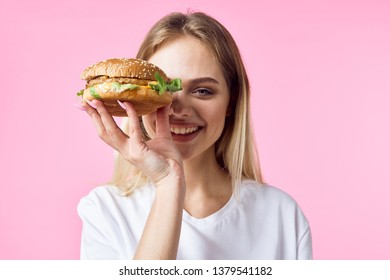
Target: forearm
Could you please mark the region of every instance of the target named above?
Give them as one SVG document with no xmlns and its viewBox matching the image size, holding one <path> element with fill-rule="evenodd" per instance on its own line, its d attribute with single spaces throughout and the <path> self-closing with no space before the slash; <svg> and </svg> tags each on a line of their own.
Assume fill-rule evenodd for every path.
<svg viewBox="0 0 390 280">
<path fill-rule="evenodd" d="M 178 184 L 163 188 L 162 186 L 156 188 L 156 196 L 149 215 L 135 255 L 133 259 L 176 259 L 180 236 L 185 190 L 183 183 L 176 183 Z"/>
</svg>

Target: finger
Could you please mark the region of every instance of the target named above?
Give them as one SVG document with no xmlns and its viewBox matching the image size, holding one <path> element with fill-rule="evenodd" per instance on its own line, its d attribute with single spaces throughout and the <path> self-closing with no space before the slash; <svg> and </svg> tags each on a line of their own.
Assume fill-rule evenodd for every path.
<svg viewBox="0 0 390 280">
<path fill-rule="evenodd" d="M 106 140 L 107 136 L 105 128 L 102 122 L 101 117 L 97 111 L 96 108 L 95 104 L 88 100 L 85 100 L 85 102 L 83 102 L 83 106 L 86 110 L 86 111 L 91 118 L 94 126 L 99 137 L 105 141 L 106 143 L 107 141 Z"/>
<path fill-rule="evenodd" d="M 122 152 L 123 152 L 125 159 L 126 159 L 133 164 L 139 167 L 142 165 L 149 150 L 148 146 L 146 144 L 143 140 L 142 132 L 141 129 L 139 119 L 133 106 L 130 102 L 117 102 L 126 110 L 128 117 L 128 127 L 129 133 L 128 144 Z"/>
<path fill-rule="evenodd" d="M 127 140 L 128 136 L 122 131 L 115 121 L 113 117 L 108 111 L 103 102 L 102 102 L 98 100 L 93 100 L 93 103 L 96 107 L 96 111 L 99 113 L 101 122 L 104 127 L 106 135 L 110 139 L 111 143 L 111 145 L 115 147 L 116 148 L 121 148 Z"/>
<path fill-rule="evenodd" d="M 100 101 L 95 101 L 84 100 L 86 102 L 82 104 L 91 118 L 94 126 L 96 130 L 97 134 L 102 140 L 113 148 L 119 151 L 124 140 L 127 136 L 118 128 L 117 132 L 120 136 L 119 137 L 112 133 L 113 132 L 108 131 L 105 123 L 100 113 L 106 108 L 101 108 L 102 105 Z"/>
<path fill-rule="evenodd" d="M 82 105 L 84 104 L 79 104 L 77 103 L 73 105 L 75 106 L 75 107 L 80 110 L 86 112 L 86 108 Z"/>
<path fill-rule="evenodd" d="M 142 141 L 142 132 L 140 126 L 139 119 L 137 115 L 133 105 L 129 102 L 124 102 L 122 103 L 123 104 L 119 103 L 126 111 L 128 116 L 128 121 L 129 137 L 137 139 L 138 141 Z"/>
<path fill-rule="evenodd" d="M 109 112 L 108 111 L 103 102 L 98 100 L 94 100 L 91 102 L 95 107 L 96 111 L 98 112 L 101 117 L 102 121 L 107 128 L 111 128 L 116 126 L 116 124 L 113 118 Z"/>
<path fill-rule="evenodd" d="M 166 106 L 158 109 L 156 113 L 156 136 L 159 137 L 168 139 L 172 139 L 172 136 L 170 131 L 169 122 L 169 115 L 170 105 Z"/>
</svg>

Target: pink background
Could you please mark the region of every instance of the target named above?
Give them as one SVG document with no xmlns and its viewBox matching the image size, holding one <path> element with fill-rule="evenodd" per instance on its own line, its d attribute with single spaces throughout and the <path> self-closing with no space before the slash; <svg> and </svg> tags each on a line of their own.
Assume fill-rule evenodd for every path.
<svg viewBox="0 0 390 280">
<path fill-rule="evenodd" d="M 134 56 L 145 33 L 156 20 L 171 11 L 201 10 L 219 19 L 234 35 L 240 48 L 252 82 L 252 99 L 254 123 L 263 171 L 267 182 L 288 192 L 297 200 L 311 223 L 315 259 L 390 259 L 390 147 L 390 15 L 390 3 L 384 0 L 276 1 L 210 1 L 127 1 L 123 0 L 97 1 L 1 0 L 0 5 L 1 71 L 0 146 L 0 259 L 78 259 L 81 225 L 76 210 L 79 199 L 95 186 L 109 179 L 112 167 L 112 151 L 98 139 L 88 116 L 73 106 L 78 100 L 75 93 L 85 85 L 79 78 L 83 69 L 90 64 L 109 57 Z"/>
</svg>

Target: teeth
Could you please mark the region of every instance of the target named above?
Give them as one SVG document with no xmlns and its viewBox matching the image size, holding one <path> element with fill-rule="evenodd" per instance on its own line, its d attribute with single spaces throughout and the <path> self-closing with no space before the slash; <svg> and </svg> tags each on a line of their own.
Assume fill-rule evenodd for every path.
<svg viewBox="0 0 390 280">
<path fill-rule="evenodd" d="M 171 126 L 170 131 L 175 134 L 179 134 L 183 135 L 192 133 L 198 130 L 200 128 L 198 127 L 190 127 L 184 128 L 172 127 Z"/>
</svg>

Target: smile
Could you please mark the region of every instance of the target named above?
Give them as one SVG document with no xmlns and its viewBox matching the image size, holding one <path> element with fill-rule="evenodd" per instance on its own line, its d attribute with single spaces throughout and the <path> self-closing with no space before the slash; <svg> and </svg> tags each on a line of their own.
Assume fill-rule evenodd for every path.
<svg viewBox="0 0 390 280">
<path fill-rule="evenodd" d="M 170 127 L 171 134 L 172 133 L 180 135 L 190 134 L 200 129 L 198 128 L 200 127 L 186 127 L 188 128 L 180 127 L 181 128 L 177 127 Z"/>
</svg>

